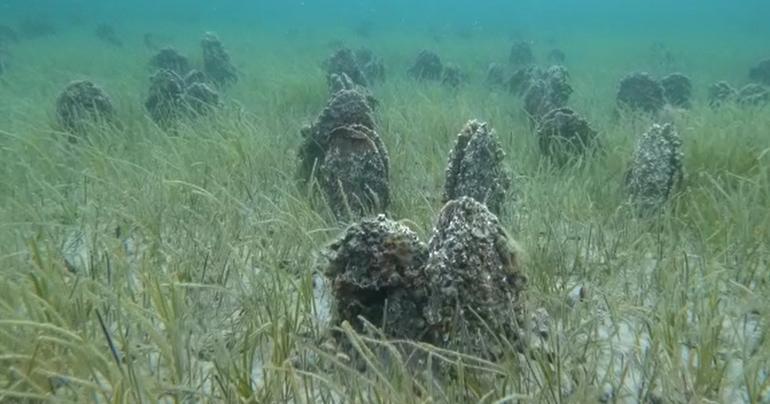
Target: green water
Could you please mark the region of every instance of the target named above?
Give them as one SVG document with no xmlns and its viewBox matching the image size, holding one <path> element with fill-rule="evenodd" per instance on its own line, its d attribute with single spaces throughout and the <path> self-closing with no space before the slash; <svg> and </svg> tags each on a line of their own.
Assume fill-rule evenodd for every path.
<svg viewBox="0 0 770 404">
<path fill-rule="evenodd" d="M 738 89 L 750 83 L 749 70 L 770 57 L 770 2 L 765 0 L 719 1 L 482 0 L 238 1 L 76 1 L 0 0 L 0 81 L 0 402 L 395 402 L 578 402 L 770 402 L 769 273 L 770 241 L 770 107 L 729 101 L 718 109 L 709 105 L 709 86 L 723 80 Z M 449 155 L 463 127 L 473 118 L 486 122 L 506 155 L 499 160 L 510 176 L 510 192 L 500 200 L 499 226 L 521 250 L 516 262 L 527 278 L 525 309 L 549 320 L 522 327 L 534 337 L 521 352 L 503 338 L 502 358 L 459 357 L 431 344 L 416 346 L 388 340 L 387 329 L 361 336 L 329 329 L 334 297 L 346 288 L 323 289 L 324 252 L 350 225 L 337 219 L 316 187 L 295 181 L 305 126 L 316 121 L 330 98 L 325 61 L 340 47 L 370 49 L 383 63 L 387 78 L 368 87 L 378 102 L 372 118 L 390 159 L 390 204 L 384 212 L 427 244 L 437 233 Z M 562 167 L 544 155 L 523 98 L 486 80 L 491 62 L 502 66 L 506 78 L 515 72 L 508 55 L 514 42 L 530 43 L 536 66 L 549 67 L 549 52 L 561 50 L 573 92 L 567 103 L 595 129 L 601 149 Z M 216 32 L 237 72 L 238 82 L 217 89 L 220 102 L 211 114 L 181 117 L 172 129 L 158 124 L 146 106 L 151 96 L 152 59 L 161 47 L 173 47 L 197 69 L 204 68 L 201 40 L 206 32 Z M 634 161 L 639 138 L 663 121 L 671 123 L 682 143 L 684 178 L 657 216 L 639 217 L 629 202 L 626 175 Z M 678 71 L 692 80 L 692 105 L 689 109 L 668 108 L 656 115 L 619 112 L 616 98 L 621 80 L 633 72 L 648 72 L 655 80 Z M 74 137 L 63 128 L 56 102 L 69 82 L 88 79 L 109 95 L 115 114 Z M 408 72 L 421 50 L 434 51 L 446 65 L 456 65 L 464 78 L 458 87 L 414 79 Z M 466 290 L 478 294 L 511 278 L 469 279 Z M 99 25 L 112 28 L 119 46 L 95 35 Z M 378 290 L 366 296 L 375 301 L 393 290 Z M 406 344 L 415 356 L 400 356 Z"/>
</svg>

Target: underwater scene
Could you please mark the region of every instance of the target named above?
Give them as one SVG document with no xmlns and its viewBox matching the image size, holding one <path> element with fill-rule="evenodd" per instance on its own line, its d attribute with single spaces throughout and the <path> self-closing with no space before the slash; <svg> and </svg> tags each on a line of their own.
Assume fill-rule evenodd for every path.
<svg viewBox="0 0 770 404">
<path fill-rule="evenodd" d="M 0 403 L 770 403 L 770 2 L 763 0 L 411 0 L 0 0 Z"/>
</svg>

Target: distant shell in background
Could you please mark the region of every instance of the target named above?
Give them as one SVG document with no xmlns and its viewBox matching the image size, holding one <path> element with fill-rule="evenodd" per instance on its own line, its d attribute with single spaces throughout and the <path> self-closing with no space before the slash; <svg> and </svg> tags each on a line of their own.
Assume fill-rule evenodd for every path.
<svg viewBox="0 0 770 404">
<path fill-rule="evenodd" d="M 181 76 L 185 76 L 191 69 L 189 59 L 182 55 L 175 49 L 170 47 L 166 47 L 159 50 L 150 60 L 150 66 L 156 69 L 167 70 L 172 71 Z"/>
<path fill-rule="evenodd" d="M 109 124 L 114 121 L 115 112 L 111 98 L 104 90 L 88 80 L 70 82 L 56 100 L 56 111 L 58 123 L 68 132 L 78 135 L 84 134 L 90 127 L 103 123 Z"/>
<path fill-rule="evenodd" d="M 683 179 L 683 154 L 681 148 L 682 143 L 676 130 L 672 124 L 659 125 L 655 124 L 638 139 L 633 155 L 631 165 L 626 173 L 625 184 L 632 201 L 642 216 L 648 216 L 661 210 Z"/>
<path fill-rule="evenodd" d="M 364 87 L 368 86 L 368 81 L 364 73 L 360 67 L 353 52 L 347 48 L 341 48 L 336 51 L 329 57 L 325 63 L 328 76 L 344 74 L 355 84 Z"/>
<path fill-rule="evenodd" d="M 583 117 L 573 110 L 567 107 L 552 110 L 543 117 L 537 129 L 538 144 L 542 153 L 561 165 L 571 159 L 582 155 L 598 146 L 597 133 Z"/>
<path fill-rule="evenodd" d="M 512 45 L 509 56 L 509 60 L 512 65 L 517 66 L 525 66 L 533 64 L 535 61 L 534 53 L 530 42 L 522 41 L 517 41 Z"/>
<path fill-rule="evenodd" d="M 215 84 L 220 87 L 224 87 L 237 81 L 238 77 L 237 71 L 230 60 L 230 56 L 215 33 L 207 32 L 201 41 L 201 45 L 203 53 L 203 70 L 209 79 Z"/>
<path fill-rule="evenodd" d="M 724 81 L 720 81 L 710 86 L 708 92 L 708 101 L 710 106 L 715 108 L 721 106 L 727 102 L 734 101 L 737 94 L 737 90 L 728 83 Z"/>
<path fill-rule="evenodd" d="M 219 93 L 206 83 L 200 81 L 202 76 L 193 70 L 185 80 L 172 70 L 159 70 L 151 77 L 151 81 L 148 98 L 145 102 L 145 107 L 156 124 L 164 129 L 171 129 L 183 118 L 193 118 L 210 114 L 220 103 Z"/>
<path fill-rule="evenodd" d="M 617 103 L 620 108 L 651 114 L 657 114 L 662 110 L 666 102 L 664 88 L 660 83 L 647 73 L 633 73 L 623 78 L 620 83 L 617 95 Z"/>
<path fill-rule="evenodd" d="M 679 108 L 691 108 L 692 88 L 692 84 L 690 79 L 686 76 L 680 73 L 673 73 L 662 78 L 661 82 L 666 100 L 673 106 Z"/>
<path fill-rule="evenodd" d="M 505 84 L 505 68 L 501 65 L 497 63 L 490 63 L 487 69 L 486 83 L 491 86 L 501 86 Z"/>
<path fill-rule="evenodd" d="M 762 85 L 752 83 L 745 86 L 739 90 L 736 96 L 737 103 L 742 106 L 763 106 L 770 103 L 770 91 Z"/>
<path fill-rule="evenodd" d="M 511 180 L 510 175 L 504 166 L 505 154 L 496 137 L 494 130 L 489 127 L 487 123 L 471 119 L 457 136 L 456 142 L 450 154 L 447 166 L 443 198 L 444 203 L 465 196 L 470 197 L 486 205 L 493 212 L 499 213 L 506 201 Z"/>
<path fill-rule="evenodd" d="M 370 104 L 370 99 L 363 93 L 354 89 L 343 89 L 332 94 L 323 110 L 312 125 L 302 130 L 303 142 L 298 153 L 300 164 L 298 175 L 299 179 L 304 182 L 310 181 L 318 165 L 323 161 L 330 144 L 332 132 L 337 128 L 345 127 L 353 125 L 360 125 L 372 130 L 376 129 L 375 125 L 372 106 Z"/>
<path fill-rule="evenodd" d="M 376 132 L 362 125 L 351 125 L 335 129 L 330 135 L 330 141 L 323 160 L 318 167 L 319 182 L 330 208 L 338 220 L 348 220 L 364 216 L 368 213 L 385 211 L 390 202 L 389 173 L 389 164 L 388 155 L 384 145 Z"/>
<path fill-rule="evenodd" d="M 408 72 L 410 76 L 418 80 L 431 80 L 436 81 L 441 79 L 443 70 L 443 65 L 439 56 L 433 52 L 425 50 L 422 50 L 418 55 L 413 65 Z"/>
<path fill-rule="evenodd" d="M 369 83 L 382 82 L 386 80 L 386 71 L 384 63 L 381 58 L 377 57 L 369 48 L 361 48 L 355 51 L 355 59 L 360 69 L 361 69 Z"/>
<path fill-rule="evenodd" d="M 751 68 L 749 74 L 750 79 L 755 82 L 763 85 L 770 86 L 770 59 L 765 59 L 757 64 L 756 66 Z"/>
<path fill-rule="evenodd" d="M 443 71 L 442 80 L 442 84 L 451 88 L 457 88 L 461 86 L 466 80 L 466 76 L 460 69 L 457 65 L 448 64 Z"/>
<path fill-rule="evenodd" d="M 552 66 L 544 71 L 540 71 L 537 77 L 532 78 L 524 94 L 524 109 L 527 113 L 532 123 L 536 124 L 540 122 L 546 114 L 555 109 L 565 107 L 571 95 L 574 91 L 569 82 L 569 72 L 564 66 Z"/>
</svg>

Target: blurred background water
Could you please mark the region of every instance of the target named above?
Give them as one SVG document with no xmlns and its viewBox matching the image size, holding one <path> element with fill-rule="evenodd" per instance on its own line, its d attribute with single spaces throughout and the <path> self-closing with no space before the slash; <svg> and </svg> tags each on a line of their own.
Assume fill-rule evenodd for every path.
<svg viewBox="0 0 770 404">
<path fill-rule="evenodd" d="M 285 30 L 290 27 L 301 29 L 318 29 L 365 24 L 374 32 L 386 33 L 391 30 L 405 31 L 450 28 L 481 33 L 519 35 L 532 31 L 571 32 L 575 31 L 614 34 L 626 32 L 640 32 L 652 35 L 710 35 L 729 34 L 760 35 L 770 33 L 770 2 L 763 0 L 680 0 L 676 1 L 656 0 L 445 0 L 283 0 L 213 0 L 138 0 L 134 1 L 62 0 L 3 0 L 0 4 L 0 21 L 31 16 L 44 16 L 63 24 L 74 24 L 96 18 L 123 24 L 154 22 L 193 23 L 205 22 L 217 26 L 240 25 L 267 30 Z M 768 39 L 757 37 L 757 41 Z"/>
</svg>

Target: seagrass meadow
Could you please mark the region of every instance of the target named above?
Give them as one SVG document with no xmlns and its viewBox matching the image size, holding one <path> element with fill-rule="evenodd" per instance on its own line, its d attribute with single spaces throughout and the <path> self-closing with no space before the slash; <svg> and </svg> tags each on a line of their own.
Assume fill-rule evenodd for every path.
<svg viewBox="0 0 770 404">
<path fill-rule="evenodd" d="M 152 6 L 111 8 L 101 4 L 94 13 L 27 10 L 20 4 L 0 17 L 0 57 L 0 403 L 230 403 L 593 403 L 770 403 L 770 104 L 729 95 L 716 106 L 709 86 L 723 80 L 740 90 L 750 82 L 763 90 L 762 60 L 770 58 L 765 27 L 753 20 L 765 5 L 703 6 L 703 22 L 688 21 L 690 9 L 667 12 L 665 3 L 625 13 L 608 4 L 604 13 L 580 11 L 585 20 L 566 20 L 571 13 L 524 2 L 508 26 L 490 5 L 461 4 L 442 18 L 440 5 L 415 4 L 413 13 L 374 0 L 381 15 L 358 3 L 351 9 L 331 1 L 296 5 L 266 4 L 239 13 L 200 4 L 141 18 Z M 394 334 L 381 324 L 402 324 L 394 318 L 337 318 L 339 289 L 324 271 L 330 244 L 363 219 L 383 212 L 400 230 L 435 245 L 445 216 L 447 163 L 459 134 L 470 120 L 484 121 L 505 155 L 500 160 L 510 185 L 489 217 L 517 252 L 517 268 L 527 280 L 521 295 L 521 338 L 514 340 L 490 329 L 484 344 L 496 345 L 497 356 L 477 354 L 460 339 L 447 344 Z M 297 180 L 305 125 L 313 124 L 330 99 L 327 59 L 341 47 L 369 49 L 381 61 L 386 77 L 368 82 L 377 134 L 388 154 L 389 206 L 342 218 L 316 180 Z M 505 82 L 515 70 L 510 47 L 519 42 L 530 44 L 534 66 L 565 65 L 572 92 L 566 104 L 589 123 L 599 143 L 595 150 L 557 163 L 544 152 L 524 98 L 490 79 L 490 63 L 501 65 Z M 219 98 L 203 113 L 175 115 L 173 129 L 155 120 L 148 108 L 154 55 L 171 45 L 197 69 L 206 70 L 200 43 L 206 32 L 216 32 L 235 70 L 210 86 Z M 629 195 L 627 175 L 639 141 L 656 124 L 669 124 L 681 140 L 682 176 L 659 210 L 641 216 Z M 656 115 L 619 107 L 616 98 L 622 78 L 644 71 L 657 80 L 677 71 L 692 81 L 692 96 L 685 108 L 667 106 Z M 57 100 L 67 84 L 87 79 L 109 96 L 112 110 L 74 131 L 62 126 Z M 419 80 L 411 67 L 422 50 L 430 50 L 455 71 L 448 80 Z M 179 97 L 193 94 L 192 84 L 185 82 Z M 481 7 L 477 19 L 462 17 Z"/>
</svg>

